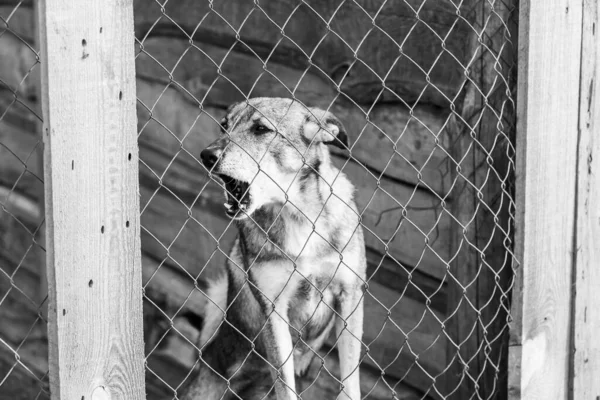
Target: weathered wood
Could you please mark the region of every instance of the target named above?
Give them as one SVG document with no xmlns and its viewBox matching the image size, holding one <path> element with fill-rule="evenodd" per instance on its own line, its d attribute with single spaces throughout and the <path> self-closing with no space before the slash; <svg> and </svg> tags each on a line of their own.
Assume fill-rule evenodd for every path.
<svg viewBox="0 0 600 400">
<path fill-rule="evenodd" d="M 302 70 L 309 66 L 308 55 L 314 64 L 339 83 L 348 66 L 354 63 L 341 87 L 342 91 L 358 102 L 371 104 L 375 101 L 399 101 L 398 96 L 410 103 L 418 99 L 422 102 L 448 106 L 464 81 L 459 63 L 464 61 L 464 42 L 469 26 L 456 16 L 456 7 L 446 2 L 431 2 L 392 0 L 382 4 L 365 0 L 340 4 L 336 2 L 313 2 L 309 5 L 295 1 L 264 1 L 257 7 L 253 1 L 224 1 L 217 3 L 189 0 L 165 4 L 163 15 L 159 4 L 146 0 L 135 0 L 136 36 L 141 39 L 147 36 L 168 35 L 187 39 L 190 35 L 197 41 L 228 48 L 234 45 L 237 49 L 254 52 L 264 59 L 282 61 Z M 236 42 L 236 32 L 240 35 L 241 43 Z M 383 90 L 382 77 L 389 90 Z M 436 88 L 427 83 L 428 77 Z M 378 28 L 373 30 L 373 20 Z M 362 62 L 355 62 L 357 56 Z"/>
<path fill-rule="evenodd" d="M 515 219 L 514 249 L 515 257 L 513 261 L 514 277 L 514 285 L 511 296 L 509 343 L 508 388 L 508 400 L 521 400 L 521 386 L 523 307 L 523 275 L 524 233 L 525 210 L 523 206 L 525 196 L 525 181 L 521 175 L 524 168 L 524 147 L 526 143 L 526 125 L 527 105 L 523 96 L 527 91 L 528 81 L 525 77 L 528 73 L 528 64 L 529 16 L 529 7 L 525 3 L 519 7 L 518 29 L 518 70 L 517 91 L 518 97 L 516 139 L 516 161 L 515 198 L 516 207 L 514 211 Z"/>
<path fill-rule="evenodd" d="M 138 107 L 140 131 L 139 138 L 142 163 L 141 174 L 146 186 L 156 187 L 159 181 L 188 204 L 195 200 L 205 207 L 210 203 L 217 206 L 216 210 L 221 215 L 221 188 L 212 182 L 203 190 L 208 178 L 198 160 L 200 151 L 219 136 L 220 130 L 218 123 L 224 111 L 206 107 L 203 112 L 182 100 L 177 91 L 170 89 L 165 90 L 159 85 L 155 86 L 140 80 L 138 84 L 138 98 L 151 109 L 152 119 L 142 106 Z M 407 268 L 417 266 L 417 270 L 442 280 L 446 273 L 446 265 L 444 261 L 448 260 L 450 217 L 447 212 L 443 212 L 439 200 L 429 193 L 383 178 L 379 180 L 366 169 L 353 162 L 345 163 L 339 157 L 334 160 L 357 186 L 356 199 L 360 212 L 368 205 L 363 215 L 363 222 L 368 229 L 365 233 L 365 240 L 370 247 L 383 253 L 387 244 L 390 255 Z M 157 226 L 153 230 L 163 230 Z M 212 235 L 220 233 L 217 229 Z M 202 189 L 205 193 L 200 195 Z"/>
<path fill-rule="evenodd" d="M 307 105 L 330 109 L 344 124 L 350 134 L 353 157 L 386 175 L 444 195 L 451 185 L 447 162 L 448 138 L 443 128 L 448 115 L 446 111 L 424 106 L 416 106 L 412 110 L 400 104 L 391 105 L 385 104 L 362 108 L 348 101 L 326 82 L 322 74 L 314 67 L 307 73 L 270 61 L 265 68 L 263 62 L 255 56 L 205 44 L 198 48 L 186 41 L 169 38 L 151 38 L 144 41 L 143 50 L 136 58 L 137 76 L 164 82 L 163 87 L 173 80 L 172 87 L 181 90 L 184 99 L 197 107 L 200 101 L 204 107 L 226 108 L 232 103 L 243 100 L 247 97 L 294 97 Z M 344 151 L 333 148 L 341 155 Z M 177 112 L 169 108 L 170 115 Z"/>
<path fill-rule="evenodd" d="M 521 345 L 514 345 L 510 344 L 508 355 L 508 377 L 507 400 L 522 400 L 521 391 Z"/>
<path fill-rule="evenodd" d="M 600 138 L 597 133 L 600 128 L 600 83 L 598 79 L 600 64 L 600 41 L 596 32 L 600 14 L 600 10 L 596 1 L 586 0 L 583 4 L 582 50 L 579 102 L 579 123 L 576 207 L 575 258 L 575 294 L 573 310 L 573 342 L 574 350 L 572 372 L 573 370 L 572 399 L 587 399 L 600 397 L 600 342 L 597 337 L 600 330 L 600 318 L 598 314 L 600 302 L 597 292 L 600 287 L 600 270 L 597 263 L 600 258 L 600 211 L 597 206 L 600 195 L 600 162 Z"/>
<path fill-rule="evenodd" d="M 452 159 L 457 163 L 452 169 L 454 185 L 450 195 L 454 200 L 450 207 L 455 223 L 451 232 L 452 242 L 448 287 L 448 319 L 445 323 L 449 339 L 446 357 L 449 361 L 445 392 L 450 399 L 483 398 L 505 398 L 507 389 L 506 374 L 501 372 L 507 368 L 507 355 L 509 291 L 512 286 L 512 223 L 510 213 L 512 196 L 508 188 L 514 175 L 514 129 L 515 123 L 514 100 L 510 97 L 516 48 L 510 40 L 507 25 L 516 6 L 514 1 L 492 3 L 475 0 L 464 3 L 464 7 L 473 13 L 464 17 L 472 21 L 475 30 L 470 39 L 468 57 L 473 60 L 468 71 L 471 82 L 465 87 L 464 99 L 451 130 L 453 137 Z"/>
<path fill-rule="evenodd" d="M 44 119 L 47 256 L 49 292 L 49 347 L 50 383 L 54 399 L 88 398 L 145 399 L 142 317 L 141 270 L 139 229 L 138 156 L 136 133 L 134 55 L 133 40 L 127 40 L 133 29 L 132 1 L 80 2 L 75 0 L 58 2 L 47 0 L 39 6 L 40 42 L 44 54 L 42 96 Z"/>
<path fill-rule="evenodd" d="M 518 113 L 518 166 L 517 181 L 522 189 L 517 193 L 518 225 L 522 231 L 523 313 L 521 387 L 522 399 L 564 399 L 569 397 L 570 321 L 574 251 L 575 207 L 577 171 L 577 155 L 580 84 L 580 67 L 581 51 L 582 23 L 582 3 L 562 0 L 551 4 L 528 1 L 521 1 L 519 74 Z M 587 91 L 590 87 L 581 87 L 581 91 Z"/>
</svg>

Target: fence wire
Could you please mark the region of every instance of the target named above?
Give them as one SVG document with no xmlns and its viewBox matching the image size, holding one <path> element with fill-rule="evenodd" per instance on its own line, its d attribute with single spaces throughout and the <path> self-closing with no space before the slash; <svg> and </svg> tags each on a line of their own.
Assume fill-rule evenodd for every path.
<svg viewBox="0 0 600 400">
<path fill-rule="evenodd" d="M 9 2 L 10 6 L 0 3 L 0 399 L 49 399 L 47 351 L 45 257 L 43 230 L 44 219 L 43 200 L 42 142 L 39 134 L 41 126 L 41 110 L 38 100 L 40 61 L 34 38 L 34 18 L 31 8 L 21 2 Z"/>
<path fill-rule="evenodd" d="M 225 153 L 237 147 L 240 159 L 253 153 L 234 125 L 220 126 L 230 104 L 239 102 L 265 118 L 265 109 L 250 99 L 257 97 L 282 97 L 333 112 L 346 127 L 351 140 L 347 150 L 332 149 L 332 161 L 355 185 L 356 212 L 349 205 L 347 216 L 364 232 L 367 251 L 367 274 L 363 281 L 365 313 L 360 370 L 362 398 L 479 399 L 506 398 L 509 312 L 515 262 L 513 253 L 516 38 L 517 2 L 509 0 L 431 1 L 412 0 L 250 1 L 212 1 L 140 0 L 135 2 L 138 101 L 147 366 L 149 392 L 180 399 L 186 382 L 194 380 L 199 370 L 211 369 L 225 384 L 221 398 L 275 398 L 269 369 L 275 369 L 255 347 L 256 339 L 243 334 L 215 293 L 214 285 L 228 262 L 247 272 L 255 265 L 237 265 L 229 253 L 237 231 L 235 222 L 225 217 L 223 181 L 201 163 L 200 152 L 223 134 L 229 140 Z M 342 385 L 335 347 L 339 339 L 333 333 L 321 348 L 310 349 L 316 354 L 305 375 L 297 377 L 296 393 L 304 399 L 335 398 Z M 219 328 L 236 330 L 253 346 L 225 376 L 217 370 L 198 334 L 216 308 L 225 317 Z M 261 172 L 275 145 L 275 138 L 254 161 Z M 288 200 L 288 190 L 273 176 L 271 182 L 286 194 L 286 205 L 301 214 L 303 207 Z M 303 158 L 308 152 L 286 139 L 295 157 Z M 315 220 L 322 217 L 325 204 L 337 195 L 332 185 L 331 196 L 324 200 Z M 268 230 L 263 234 L 271 238 L 262 246 L 277 246 Z M 265 290 L 249 280 L 245 283 L 261 294 Z M 303 255 L 283 254 L 292 263 Z M 230 304 L 241 294 L 228 292 Z M 283 119 L 294 113 L 290 105 Z M 281 119 L 268 122 L 282 127 Z M 219 341 L 219 331 L 211 339 Z"/>
<path fill-rule="evenodd" d="M 225 328 L 240 331 L 215 286 L 224 273 L 238 226 L 225 215 L 223 181 L 203 165 L 199 153 L 222 135 L 248 153 L 232 125 L 222 130 L 221 121 L 232 103 L 251 104 L 254 97 L 292 98 L 299 104 L 330 111 L 344 124 L 350 139 L 348 149 L 331 148 L 331 160 L 355 186 L 356 209 L 349 208 L 346 218 L 365 234 L 367 274 L 358 278 L 364 289 L 364 329 L 359 367 L 362 399 L 506 399 L 509 309 L 515 262 L 513 251 L 514 191 L 516 0 L 384 0 L 276 1 L 134 0 L 135 12 L 145 337 L 148 398 L 182 398 L 184 387 L 206 369 L 219 373 L 226 390 L 218 397 L 248 399 L 275 398 L 269 369 L 275 369 L 254 346 L 224 375 L 217 370 L 200 333 L 214 313 L 225 317 L 212 339 L 216 344 Z M 42 145 L 39 135 L 41 115 L 38 99 L 40 60 L 35 44 L 32 2 L 9 1 L 0 12 L 0 398 L 48 398 L 43 212 Z M 339 339 L 334 331 L 321 345 L 307 350 L 316 353 L 293 389 L 304 399 L 336 398 L 340 390 Z M 287 141 L 292 157 L 306 157 L 307 152 Z M 333 186 L 324 203 L 345 200 Z M 283 254 L 291 262 L 305 254 L 306 241 L 300 254 Z M 302 215 L 303 204 L 286 203 Z M 272 177 L 283 193 L 289 190 Z M 256 293 L 264 289 L 248 281 Z M 323 218 L 323 204 L 314 219 Z M 272 318 L 286 313 L 275 308 Z M 273 142 L 263 152 L 275 151 Z M 230 303 L 240 293 L 229 293 Z M 266 241 L 262 248 L 279 244 Z"/>
</svg>

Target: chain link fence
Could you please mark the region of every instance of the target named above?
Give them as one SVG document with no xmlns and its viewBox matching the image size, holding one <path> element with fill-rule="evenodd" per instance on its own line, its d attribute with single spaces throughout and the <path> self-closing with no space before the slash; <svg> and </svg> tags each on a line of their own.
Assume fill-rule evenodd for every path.
<svg viewBox="0 0 600 400">
<path fill-rule="evenodd" d="M 40 62 L 39 53 L 36 46 L 33 15 L 29 4 L 14 2 L 0 2 L 0 399 L 49 399 L 46 321 L 46 297 L 43 201 L 44 197 L 42 161 L 43 145 L 39 133 L 41 129 L 41 108 L 38 101 Z"/>
<path fill-rule="evenodd" d="M 148 387 L 166 397 L 181 398 L 183 388 L 201 369 L 212 368 L 198 334 L 216 306 L 225 314 L 211 286 L 223 272 L 238 228 L 225 214 L 223 184 L 201 164 L 200 152 L 222 135 L 221 121 L 230 105 L 257 97 L 281 97 L 332 112 L 346 126 L 350 140 L 349 149 L 332 148 L 332 163 L 343 171 L 356 188 L 357 217 L 364 232 L 368 263 L 364 297 L 365 316 L 360 369 L 362 398 L 435 399 L 506 399 L 510 294 L 516 262 L 513 254 L 516 43 L 516 1 L 475 0 L 461 1 L 390 0 L 377 2 L 359 0 L 305 1 L 235 1 L 135 0 L 140 167 Z M 296 391 L 305 399 L 337 398 L 341 382 L 335 346 L 338 338 L 333 333 L 316 353 L 307 373 L 297 378 Z M 241 365 L 227 376 L 222 398 L 275 398 L 271 385 L 263 385 L 261 372 L 249 373 Z M 243 356 L 253 368 L 268 363 L 253 349 Z M 226 125 L 224 134 L 235 143 L 234 127 Z M 225 318 L 220 327 L 236 325 Z M 229 293 L 230 302 L 239 293 Z"/>
<path fill-rule="evenodd" d="M 230 105 L 257 97 L 281 97 L 332 112 L 345 125 L 350 141 L 347 149 L 331 147 L 331 161 L 355 185 L 356 214 L 366 244 L 365 313 L 359 372 L 363 399 L 497 399 L 507 398 L 509 308 L 516 262 L 513 253 L 517 0 L 383 0 L 278 1 L 134 0 L 138 112 L 147 398 L 181 398 L 185 385 L 210 366 L 199 334 L 220 304 L 213 286 L 222 277 L 238 228 L 225 214 L 223 184 L 203 166 L 199 153 L 222 135 L 221 121 Z M 48 398 L 42 151 L 40 106 L 38 101 L 40 60 L 35 43 L 33 2 L 0 0 L 0 399 Z M 297 377 L 297 391 L 303 399 L 337 398 L 341 384 L 335 332 L 317 350 L 304 375 Z M 261 374 L 269 365 L 250 350 L 246 368 L 242 365 L 223 381 L 229 389 L 221 398 L 275 398 L 270 381 Z M 258 373 L 245 375 L 249 364 Z"/>
</svg>

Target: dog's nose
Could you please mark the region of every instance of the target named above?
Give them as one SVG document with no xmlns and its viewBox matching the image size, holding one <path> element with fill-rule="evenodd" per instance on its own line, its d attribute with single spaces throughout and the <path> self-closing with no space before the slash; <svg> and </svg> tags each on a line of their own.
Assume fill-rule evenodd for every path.
<svg viewBox="0 0 600 400">
<path fill-rule="evenodd" d="M 211 169 L 216 164 L 220 157 L 222 153 L 222 149 L 214 147 L 208 147 L 202 151 L 200 155 L 202 163 L 204 164 L 206 168 Z"/>
</svg>

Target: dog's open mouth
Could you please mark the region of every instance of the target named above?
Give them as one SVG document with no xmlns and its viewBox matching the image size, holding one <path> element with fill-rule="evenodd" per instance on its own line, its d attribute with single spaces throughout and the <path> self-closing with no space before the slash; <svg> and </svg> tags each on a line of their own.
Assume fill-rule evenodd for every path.
<svg viewBox="0 0 600 400">
<path fill-rule="evenodd" d="M 228 216 L 233 218 L 239 211 L 246 211 L 250 201 L 249 184 L 245 182 L 235 179 L 227 175 L 219 174 L 219 176 L 225 184 L 227 201 L 224 204 Z"/>
</svg>

